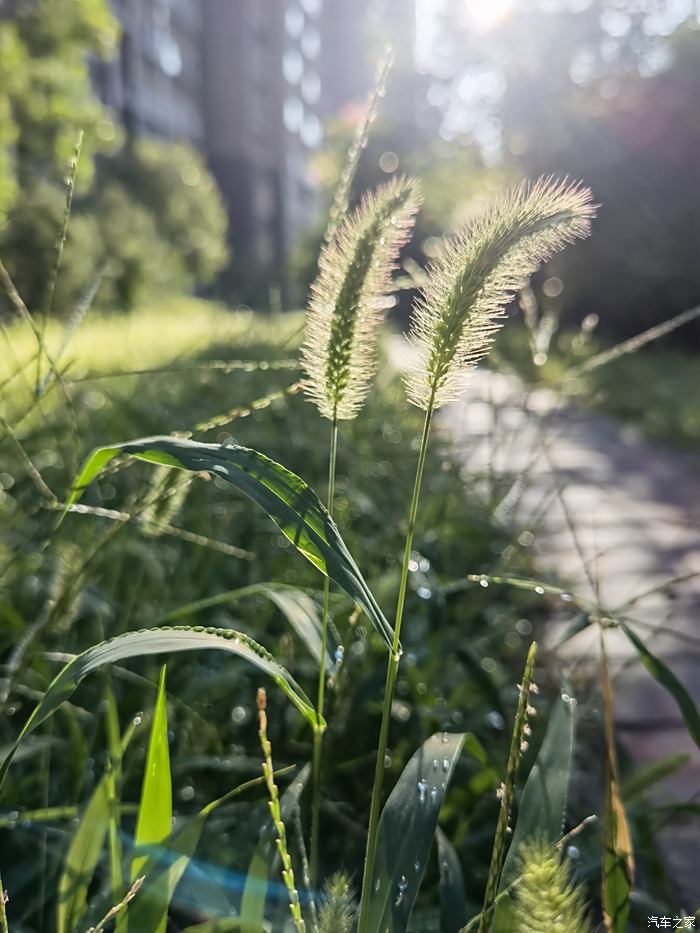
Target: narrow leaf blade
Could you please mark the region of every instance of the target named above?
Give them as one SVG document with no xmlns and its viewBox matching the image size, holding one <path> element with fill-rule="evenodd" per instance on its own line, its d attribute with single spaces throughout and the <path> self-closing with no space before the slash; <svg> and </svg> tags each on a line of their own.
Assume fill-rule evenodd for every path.
<svg viewBox="0 0 700 933">
<path fill-rule="evenodd" d="M 231 484 L 264 510 L 296 548 L 318 569 L 336 582 L 353 600 L 361 606 L 389 649 L 392 650 L 393 632 L 348 550 L 333 520 L 316 494 L 299 476 L 255 450 L 238 446 L 224 446 L 168 437 L 152 437 L 94 450 L 87 459 L 67 503 L 67 509 L 79 499 L 84 489 L 114 456 L 121 452 L 147 461 L 197 472 L 208 472 Z"/>
<path fill-rule="evenodd" d="M 91 672 L 104 665 L 128 658 L 163 653 L 202 649 L 219 649 L 238 655 L 262 670 L 270 676 L 305 718 L 314 726 L 319 722 L 311 702 L 288 671 L 273 658 L 265 649 L 244 633 L 229 629 L 179 626 L 129 632 L 91 647 L 68 663 L 54 679 L 28 720 L 0 766 L 0 783 L 1 787 L 15 753 L 26 737 L 55 712 L 72 694 L 82 679 Z"/>
<path fill-rule="evenodd" d="M 440 933 L 459 933 L 467 919 L 467 909 L 464 880 L 460 863 L 456 851 L 443 831 L 438 827 L 436 832 L 439 872 L 440 924 Z"/>
<path fill-rule="evenodd" d="M 665 663 L 650 651 L 646 645 L 626 623 L 618 622 L 619 626 L 636 649 L 642 662 L 654 679 L 671 694 L 680 711 L 687 729 L 694 742 L 700 747 L 700 715 L 696 706 L 691 697 L 681 682 Z"/>
<path fill-rule="evenodd" d="M 172 819 L 172 788 L 168 737 L 167 714 L 167 700 L 165 686 L 166 667 L 162 666 L 157 697 L 152 720 L 134 841 L 137 854 L 133 858 L 131 868 L 131 882 L 142 875 L 144 866 L 148 859 L 147 849 L 159 845 L 170 835 Z M 159 930 L 165 925 L 165 916 L 155 928 Z M 139 849 L 144 850 L 142 854 L 138 854 Z"/>
<path fill-rule="evenodd" d="M 368 933 L 404 933 L 423 877 L 428 856 L 437 825 L 440 808 L 464 743 L 464 733 L 436 733 L 424 742 L 409 761 L 385 804 L 379 824 L 375 865 L 369 897 Z"/>
</svg>

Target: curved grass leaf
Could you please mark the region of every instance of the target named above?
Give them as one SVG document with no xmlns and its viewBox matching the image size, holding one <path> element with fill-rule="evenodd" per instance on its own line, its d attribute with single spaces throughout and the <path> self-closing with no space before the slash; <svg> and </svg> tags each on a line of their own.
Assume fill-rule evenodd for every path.
<svg viewBox="0 0 700 933">
<path fill-rule="evenodd" d="M 519 853 L 523 845 L 534 839 L 556 843 L 561 837 L 564 824 L 567 796 L 573 756 L 575 725 L 575 700 L 568 694 L 562 694 L 552 710 L 544 740 L 523 789 L 518 810 L 518 815 L 509 849 L 504 862 L 499 889 L 502 895 L 512 884 L 519 875 Z M 495 910 L 492 929 L 494 933 L 508 933 L 512 927 L 512 903 L 509 893 L 499 899 Z"/>
<path fill-rule="evenodd" d="M 270 600 L 277 606 L 304 643 L 316 661 L 320 661 L 321 643 L 321 624 L 318 606 L 313 598 L 298 588 L 282 584 L 272 583 L 259 583 L 231 590 L 183 605 L 161 617 L 160 622 L 167 622 L 193 615 L 212 607 L 236 602 L 245 598 L 260 595 Z M 326 653 L 326 668 L 332 672 L 336 666 L 330 651 Z"/>
<path fill-rule="evenodd" d="M 3 783 L 15 752 L 26 737 L 30 734 L 66 701 L 86 675 L 103 665 L 131 657 L 200 649 L 220 649 L 240 656 L 268 674 L 314 728 L 325 725 L 323 718 L 318 718 L 311 702 L 287 670 L 274 659 L 266 650 L 247 635 L 228 629 L 179 626 L 129 632 L 91 647 L 68 663 L 54 679 L 28 720 L 0 767 L 0 788 Z"/>
<path fill-rule="evenodd" d="M 79 499 L 84 489 L 110 460 L 118 454 L 127 454 L 146 461 L 196 472 L 206 472 L 230 483 L 265 511 L 297 549 L 318 569 L 336 582 L 364 611 L 391 651 L 393 632 L 348 550 L 333 520 L 316 494 L 299 476 L 255 450 L 243 447 L 201 443 L 168 437 L 152 437 L 94 450 L 89 456 L 80 473 L 67 503 L 66 510 Z"/>
<path fill-rule="evenodd" d="M 657 682 L 669 692 L 675 701 L 680 711 L 689 734 L 695 743 L 700 747 L 700 717 L 697 707 L 683 685 L 667 665 L 651 652 L 645 644 L 628 625 L 619 620 L 618 626 L 625 634 L 637 651 L 642 662 L 647 669 Z"/>
<path fill-rule="evenodd" d="M 115 773 L 120 767 L 122 757 L 135 730 L 132 724 L 119 745 L 117 755 L 112 757 L 103 776 L 98 783 L 82 813 L 78 826 L 70 842 L 57 888 L 56 921 L 56 933 L 69 933 L 78 928 L 87 906 L 88 889 L 99 860 L 112 817 L 112 806 L 111 791 Z M 53 812 L 50 818 L 56 818 Z"/>
<path fill-rule="evenodd" d="M 606 750 L 606 779 L 605 783 L 602 897 L 603 920 L 607 933 L 627 933 L 630 903 L 635 867 L 631 835 L 621 794 L 615 742 L 613 689 L 610 677 L 605 643 L 601 637 L 601 679 Z"/>
<path fill-rule="evenodd" d="M 277 856 L 276 838 L 271 820 L 263 830 L 248 870 L 242 898 L 239 922 L 241 933 L 258 933 L 265 928 L 264 915 L 269 879 L 273 864 Z M 297 806 L 310 773 L 310 765 L 306 764 L 280 798 L 280 813 L 282 822 L 286 824 Z"/>
<path fill-rule="evenodd" d="M 467 920 L 467 908 L 463 875 L 456 851 L 443 831 L 438 826 L 436 833 L 439 873 L 440 925 L 440 933 L 458 933 Z"/>
<path fill-rule="evenodd" d="M 369 898 L 368 933 L 402 933 L 407 929 L 410 916 L 425 870 L 427 860 L 437 825 L 440 808 L 464 742 L 464 733 L 436 733 L 424 742 L 409 761 L 389 797 L 381 814 L 377 840 L 376 857 Z"/>
<path fill-rule="evenodd" d="M 148 859 L 148 853 L 154 846 L 158 846 L 170 835 L 172 820 L 172 783 L 171 779 L 167 716 L 167 701 L 165 687 L 166 666 L 162 666 L 157 697 L 152 720 L 142 785 L 134 842 L 136 851 L 131 866 L 131 883 L 143 874 L 143 869 Z M 167 922 L 167 902 L 148 927 L 156 933 L 165 933 Z M 144 927 L 138 927 L 129 920 L 129 930 L 135 933 Z"/>
</svg>

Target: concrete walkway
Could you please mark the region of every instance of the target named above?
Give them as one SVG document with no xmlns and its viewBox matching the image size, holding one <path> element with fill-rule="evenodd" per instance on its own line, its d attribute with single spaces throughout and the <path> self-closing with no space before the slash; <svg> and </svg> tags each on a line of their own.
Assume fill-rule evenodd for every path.
<svg viewBox="0 0 700 933">
<path fill-rule="evenodd" d="M 471 378 L 462 401 L 446 407 L 437 418 L 438 429 L 448 435 L 465 467 L 465 480 L 476 485 L 493 505 L 496 517 L 524 531 L 542 578 L 570 586 L 573 592 L 612 610 L 633 600 L 628 611 L 636 631 L 656 654 L 665 660 L 700 705 L 700 460 L 647 440 L 613 420 L 564 403 L 557 393 L 542 388 L 529 393 L 515 377 L 480 369 Z M 619 735 L 639 766 L 683 750 L 692 754 L 692 761 L 664 785 L 663 792 L 700 800 L 700 752 L 688 736 L 675 703 L 642 666 L 626 637 L 612 630 L 607 637 L 616 696 L 616 718 Z M 683 890 L 697 894 L 697 860 L 700 856 L 700 834 L 696 820 L 679 846 L 674 847 L 679 861 L 671 870 Z M 563 660 L 576 665 L 597 661 L 598 633 L 592 628 L 568 642 Z M 391 361 L 401 369 L 410 362 L 410 351 L 403 338 L 392 338 L 389 350 Z"/>
</svg>

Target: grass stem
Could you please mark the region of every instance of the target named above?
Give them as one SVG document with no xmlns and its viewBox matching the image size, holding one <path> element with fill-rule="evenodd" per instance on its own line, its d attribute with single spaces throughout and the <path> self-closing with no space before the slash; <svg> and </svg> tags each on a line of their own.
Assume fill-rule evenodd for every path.
<svg viewBox="0 0 700 933">
<path fill-rule="evenodd" d="M 2 879 L 0 875 L 0 933 L 9 933 L 9 929 L 5 907 L 6 903 L 6 895 L 2 883 Z"/>
<path fill-rule="evenodd" d="M 409 566 L 421 487 L 433 415 L 433 398 L 426 411 L 409 514 L 403 561 L 395 618 L 392 650 L 388 661 L 382 715 L 370 809 L 366 855 L 363 874 L 358 933 L 366 933 L 368 919 L 370 888 L 374 866 L 384 772 L 391 712 L 400 659 L 400 635 L 406 594 Z"/>
<path fill-rule="evenodd" d="M 320 828 L 320 805 L 323 732 L 318 728 L 314 730 L 313 741 L 311 843 L 310 848 L 310 879 L 312 891 L 316 888 L 318 880 L 318 848 Z M 324 713 L 325 693 L 327 640 L 329 620 L 330 582 L 329 576 L 324 576 L 321 642 L 316 710 L 320 721 Z M 332 517 L 334 503 L 337 453 L 338 421 L 334 417 L 331 428 L 327 498 L 327 510 Z"/>
</svg>

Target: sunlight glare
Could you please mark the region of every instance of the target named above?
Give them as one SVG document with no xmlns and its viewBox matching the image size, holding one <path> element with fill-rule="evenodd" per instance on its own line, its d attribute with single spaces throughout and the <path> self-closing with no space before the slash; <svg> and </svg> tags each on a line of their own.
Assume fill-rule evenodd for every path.
<svg viewBox="0 0 700 933">
<path fill-rule="evenodd" d="M 486 32 L 494 28 L 506 17 L 513 7 L 513 0 L 465 0 L 468 15 L 476 29 L 480 32 Z"/>
</svg>

